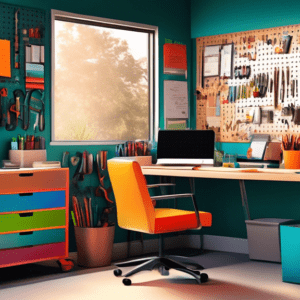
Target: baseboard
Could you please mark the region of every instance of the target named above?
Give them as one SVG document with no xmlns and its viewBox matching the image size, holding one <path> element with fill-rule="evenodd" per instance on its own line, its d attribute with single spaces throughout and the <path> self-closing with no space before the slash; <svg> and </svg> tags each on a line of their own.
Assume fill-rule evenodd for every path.
<svg viewBox="0 0 300 300">
<path fill-rule="evenodd" d="M 185 248 L 201 249 L 202 246 L 204 250 L 211 250 L 225 252 L 230 252 L 248 254 L 248 243 L 247 239 L 228 237 L 208 235 L 203 235 L 202 239 L 200 235 L 179 235 L 174 237 L 168 237 L 164 238 L 164 246 L 166 250 L 170 249 L 181 248 L 187 247 Z M 152 239 L 148 240 L 144 240 L 143 245 L 141 241 L 134 241 L 130 242 L 129 253 L 128 252 L 128 246 L 127 242 L 121 243 L 115 243 L 113 246 L 113 250 L 112 259 L 113 261 L 141 255 L 145 254 L 158 252 L 158 239 Z"/>
<path fill-rule="evenodd" d="M 128 252 L 128 242 L 119 243 L 115 243 L 113 246 L 112 260 L 118 260 L 145 254 L 158 252 L 159 245 L 158 242 L 158 238 L 154 239 L 144 240 L 144 242 L 138 241 L 134 241 L 130 242 L 129 253 Z M 169 249 L 182 248 L 193 248 L 200 249 L 201 246 L 200 237 L 199 235 L 191 236 L 193 235 L 180 235 L 173 237 L 164 237 L 164 247 L 167 251 Z"/>
<path fill-rule="evenodd" d="M 209 250 L 221 251 L 226 252 L 232 252 L 236 253 L 249 254 L 248 247 L 248 243 L 247 239 L 228 237 L 220 236 L 208 235 L 204 235 L 203 238 L 204 249 Z"/>
<path fill-rule="evenodd" d="M 226 252 L 230 252 L 248 254 L 248 243 L 247 239 L 236 238 L 223 236 L 209 235 L 204 235 L 201 239 L 201 235 L 194 235 L 180 235 L 173 237 L 168 237 L 164 238 L 164 245 L 166 250 L 170 249 L 181 248 L 187 247 L 185 248 L 201 249 L 202 246 L 204 250 L 210 250 Z M 144 240 L 144 244 L 140 241 L 134 241 L 130 242 L 129 255 L 128 254 L 127 242 L 123 243 L 118 243 L 114 244 L 113 248 L 112 261 L 122 259 L 129 257 L 132 257 L 149 253 L 153 253 L 158 252 L 158 239 L 152 239 L 150 240 Z"/>
</svg>

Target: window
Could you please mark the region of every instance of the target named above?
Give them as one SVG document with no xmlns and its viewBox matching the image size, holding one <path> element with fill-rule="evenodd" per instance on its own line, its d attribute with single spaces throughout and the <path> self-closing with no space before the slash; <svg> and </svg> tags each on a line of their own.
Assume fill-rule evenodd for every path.
<svg viewBox="0 0 300 300">
<path fill-rule="evenodd" d="M 158 31 L 157 27 L 133 23 L 117 21 L 62 12 L 53 10 L 52 15 L 52 139 L 51 144 L 88 144 L 117 143 L 122 141 L 140 139 L 145 140 L 155 138 L 158 116 L 157 51 Z"/>
</svg>

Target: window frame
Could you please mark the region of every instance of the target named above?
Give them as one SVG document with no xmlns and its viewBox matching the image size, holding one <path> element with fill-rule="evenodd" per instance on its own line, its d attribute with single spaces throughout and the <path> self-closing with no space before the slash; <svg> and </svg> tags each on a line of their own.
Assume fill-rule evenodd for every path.
<svg viewBox="0 0 300 300">
<path fill-rule="evenodd" d="M 138 31 L 149 33 L 149 62 L 148 64 L 149 68 L 148 72 L 149 80 L 149 104 L 150 113 L 149 117 L 150 141 L 157 140 L 158 133 L 159 113 L 159 94 L 158 73 L 158 27 L 156 26 L 117 20 L 78 14 L 56 10 L 51 10 L 51 138 L 50 145 L 113 145 L 126 142 L 123 140 L 93 141 L 55 141 L 54 130 L 54 120 L 55 94 L 54 90 L 55 82 L 55 21 L 58 20 L 84 24 L 88 24 L 105 27 L 129 30 Z"/>
</svg>

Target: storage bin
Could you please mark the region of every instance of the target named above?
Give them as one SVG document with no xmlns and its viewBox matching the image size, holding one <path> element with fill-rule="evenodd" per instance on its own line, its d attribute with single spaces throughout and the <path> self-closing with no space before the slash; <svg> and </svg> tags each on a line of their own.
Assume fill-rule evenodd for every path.
<svg viewBox="0 0 300 300">
<path fill-rule="evenodd" d="M 41 150 L 35 149 L 37 150 L 9 150 L 9 159 L 12 163 L 16 164 L 20 164 L 21 169 L 22 168 L 31 168 L 34 161 L 46 161 L 47 157 L 46 150 Z"/>
<path fill-rule="evenodd" d="M 111 263 L 113 243 L 114 240 L 115 226 L 103 227 L 81 227 L 75 226 L 75 237 L 77 249 L 77 256 L 78 254 L 77 262 L 79 266 L 90 267 L 96 267 L 109 266 Z"/>
<path fill-rule="evenodd" d="M 282 280 L 286 282 L 300 283 L 300 224 L 295 224 L 291 225 L 280 225 L 281 237 L 281 247 L 282 269 Z"/>
<path fill-rule="evenodd" d="M 248 243 L 249 255 L 250 259 L 256 260 L 260 260 L 276 262 L 281 262 L 280 239 L 280 224 L 290 224 L 295 222 L 294 220 L 290 219 L 264 218 L 262 219 L 246 220 L 247 233 L 248 237 Z"/>
</svg>

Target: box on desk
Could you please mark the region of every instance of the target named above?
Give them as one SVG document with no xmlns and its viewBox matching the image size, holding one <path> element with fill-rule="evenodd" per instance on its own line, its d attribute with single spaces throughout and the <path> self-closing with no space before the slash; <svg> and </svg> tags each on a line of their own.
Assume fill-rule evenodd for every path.
<svg viewBox="0 0 300 300">
<path fill-rule="evenodd" d="M 117 157 L 115 158 L 129 160 L 133 161 L 137 161 L 140 165 L 141 166 L 148 166 L 152 165 L 152 156 L 125 156 L 120 157 Z"/>
<path fill-rule="evenodd" d="M 9 150 L 9 159 L 12 163 L 17 164 L 19 164 L 21 168 L 31 168 L 34 161 L 46 161 L 47 159 L 46 150 L 42 149 L 44 150 Z"/>
</svg>

